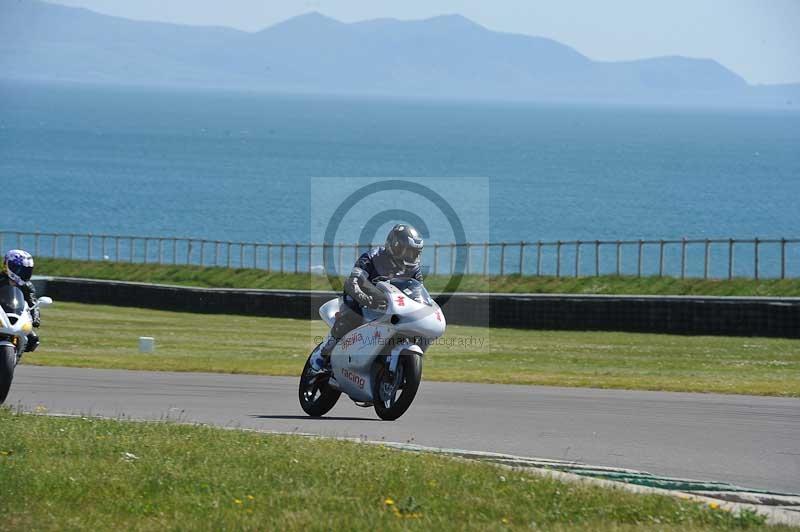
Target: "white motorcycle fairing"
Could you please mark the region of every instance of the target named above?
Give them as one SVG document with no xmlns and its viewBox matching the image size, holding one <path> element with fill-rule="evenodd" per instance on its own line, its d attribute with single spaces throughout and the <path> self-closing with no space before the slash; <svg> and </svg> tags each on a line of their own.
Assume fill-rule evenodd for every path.
<svg viewBox="0 0 800 532">
<path fill-rule="evenodd" d="M 411 336 L 433 341 L 444 333 L 446 322 L 442 312 L 432 299 L 422 302 L 417 301 L 389 282 L 380 282 L 376 285 L 387 294 L 388 302 L 386 312 L 364 311 L 367 322 L 351 331 L 338 342 L 331 354 L 332 375 L 329 381 L 330 386 L 348 395 L 353 401 L 373 403 L 377 367 L 374 363 L 379 356 L 386 356 L 390 373 L 397 370 L 400 355 L 404 353 L 423 356 L 425 348 L 409 340 Z M 332 327 L 336 314 L 343 303 L 341 297 L 325 303 L 320 309 L 321 318 Z"/>
</svg>

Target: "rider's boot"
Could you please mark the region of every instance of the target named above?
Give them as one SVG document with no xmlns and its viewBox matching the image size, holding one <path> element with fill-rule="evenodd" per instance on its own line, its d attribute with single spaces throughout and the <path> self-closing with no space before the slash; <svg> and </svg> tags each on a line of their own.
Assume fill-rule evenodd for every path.
<svg viewBox="0 0 800 532">
<path fill-rule="evenodd" d="M 330 370 L 330 355 L 337 342 L 337 341 L 332 335 L 328 335 L 326 339 L 311 357 L 310 362 L 311 370 L 315 373 L 321 373 Z"/>
<path fill-rule="evenodd" d="M 25 352 L 32 352 L 36 350 L 40 343 L 39 335 L 35 332 L 32 332 L 27 335 L 27 341 L 26 345 Z"/>
</svg>

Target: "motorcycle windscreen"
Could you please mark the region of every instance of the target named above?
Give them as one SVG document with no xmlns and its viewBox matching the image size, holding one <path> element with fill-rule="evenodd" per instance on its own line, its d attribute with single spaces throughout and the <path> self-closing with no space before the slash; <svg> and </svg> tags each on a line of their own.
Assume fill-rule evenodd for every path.
<svg viewBox="0 0 800 532">
<path fill-rule="evenodd" d="M 432 306 L 433 300 L 422 283 L 413 278 L 399 277 L 390 280 L 390 283 L 397 288 L 407 296 L 418 303 Z"/>
<path fill-rule="evenodd" d="M 14 314 L 19 315 L 24 311 L 25 305 L 24 296 L 20 289 L 15 286 L 8 285 L 0 287 L 0 305 L 7 314 Z"/>
</svg>

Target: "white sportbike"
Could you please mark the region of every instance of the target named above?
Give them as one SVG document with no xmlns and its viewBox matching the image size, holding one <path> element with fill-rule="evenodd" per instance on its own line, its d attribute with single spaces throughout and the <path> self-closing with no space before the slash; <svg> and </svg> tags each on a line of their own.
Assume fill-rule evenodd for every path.
<svg viewBox="0 0 800 532">
<path fill-rule="evenodd" d="M 27 336 L 33 329 L 31 310 L 28 306 L 20 289 L 15 286 L 7 285 L 0 287 L 0 404 L 4 403 L 8 395 L 13 378 L 15 368 L 27 345 Z M 44 306 L 52 304 L 52 300 L 48 297 L 40 297 L 35 306 Z"/>
<path fill-rule="evenodd" d="M 310 366 L 310 359 L 324 343 L 317 346 L 307 361 L 300 379 L 299 398 L 301 406 L 308 415 L 315 417 L 324 416 L 335 404 L 343 392 L 361 407 L 373 406 L 378 416 L 384 420 L 396 420 L 410 407 L 421 381 L 423 355 L 430 344 L 445 333 L 446 323 L 443 313 L 421 282 L 410 278 L 400 277 L 376 282 L 376 287 L 386 293 L 387 305 L 385 311 L 364 310 L 365 323 L 352 330 L 340 340 L 332 351 L 330 371 L 315 373 Z M 318 310 L 321 317 L 331 328 L 343 303 L 342 297 L 327 302 Z"/>
</svg>

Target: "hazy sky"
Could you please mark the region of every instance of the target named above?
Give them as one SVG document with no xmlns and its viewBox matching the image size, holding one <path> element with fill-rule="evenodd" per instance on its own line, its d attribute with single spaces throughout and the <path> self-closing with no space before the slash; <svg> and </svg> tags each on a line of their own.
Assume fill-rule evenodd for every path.
<svg viewBox="0 0 800 532">
<path fill-rule="evenodd" d="M 672 0 L 668 1 L 624 0 L 554 0 L 546 2 L 530 0 L 155 0 L 56 0 L 61 4 L 86 7 L 99 12 L 123 17 L 179 23 L 228 26 L 253 31 L 305 12 L 317 11 L 346 22 L 381 17 L 408 19 L 421 18 L 448 13 L 459 13 L 491 29 L 553 38 L 596 60 L 619 60 L 666 55 L 714 58 L 752 83 L 777 83 L 800 82 L 800 0 Z"/>
</svg>

